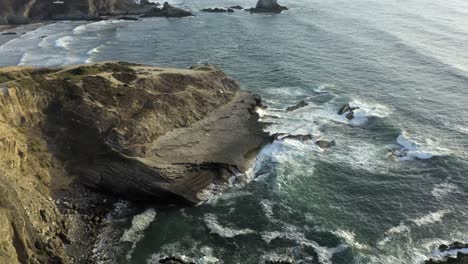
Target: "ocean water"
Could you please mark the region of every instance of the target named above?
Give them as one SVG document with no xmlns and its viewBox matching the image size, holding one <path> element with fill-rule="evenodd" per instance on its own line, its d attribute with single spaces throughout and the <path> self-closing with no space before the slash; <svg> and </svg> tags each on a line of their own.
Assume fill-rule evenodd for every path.
<svg viewBox="0 0 468 264">
<path fill-rule="evenodd" d="M 244 89 L 260 94 L 269 107 L 263 114 L 262 120 L 273 123 L 268 129 L 272 133 L 313 134 L 316 139 L 334 140 L 336 145 L 328 149 L 321 149 L 312 143 L 289 140 L 273 142 L 258 155 L 251 182 L 240 186 L 233 186 L 221 195 L 215 195 L 202 205 L 190 208 L 146 208 L 138 210 L 129 202 L 120 202 L 109 218 L 109 225 L 102 233 L 94 251 L 101 263 L 158 263 L 159 257 L 175 255 L 193 259 L 197 263 L 261 263 L 273 259 L 293 260 L 297 263 L 349 264 L 356 263 L 395 264 L 422 263 L 425 258 L 443 256 L 436 249 L 439 244 L 468 239 L 468 44 L 468 2 L 460 0 L 447 1 L 399 0 L 378 1 L 366 0 L 313 0 L 281 1 L 291 9 L 279 15 L 262 15 L 239 11 L 232 14 L 209 14 L 197 12 L 200 8 L 233 5 L 253 6 L 255 1 L 201 0 L 171 2 L 194 10 L 196 17 L 180 19 L 153 18 L 140 21 L 62 22 L 45 26 L 0 46 L 0 65 L 22 65 L 53 66 L 109 60 L 122 60 L 155 65 L 187 68 L 196 63 L 214 63 L 240 81 Z M 347 102 L 360 107 L 352 122 L 336 113 Z M 308 106 L 292 112 L 283 111 L 301 100 L 308 102 Z M 393 159 L 388 156 L 392 150 L 401 155 Z"/>
</svg>

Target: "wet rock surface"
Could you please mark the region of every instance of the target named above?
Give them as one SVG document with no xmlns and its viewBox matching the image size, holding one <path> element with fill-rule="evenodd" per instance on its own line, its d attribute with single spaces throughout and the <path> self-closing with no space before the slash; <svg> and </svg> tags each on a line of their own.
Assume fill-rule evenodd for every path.
<svg viewBox="0 0 468 264">
<path fill-rule="evenodd" d="M 165 1 L 162 8 L 156 7 L 145 13 L 142 17 L 184 17 L 193 16 L 193 14 L 189 11 L 179 8 L 175 7 L 166 2 Z"/>
<path fill-rule="evenodd" d="M 309 104 L 304 101 L 300 101 L 300 102 L 293 106 L 288 107 L 287 106 L 286 111 L 294 111 L 301 108 L 308 106 L 308 105 Z"/>
<path fill-rule="evenodd" d="M 444 244 L 440 245 L 438 249 L 443 255 L 446 254 L 448 255 L 445 259 L 441 260 L 435 260 L 431 258 L 431 259 L 425 261 L 425 264 L 468 264 L 468 243 L 456 242 L 453 243 L 448 245 Z M 456 256 L 452 256 L 452 254 L 454 255 Z"/>
</svg>

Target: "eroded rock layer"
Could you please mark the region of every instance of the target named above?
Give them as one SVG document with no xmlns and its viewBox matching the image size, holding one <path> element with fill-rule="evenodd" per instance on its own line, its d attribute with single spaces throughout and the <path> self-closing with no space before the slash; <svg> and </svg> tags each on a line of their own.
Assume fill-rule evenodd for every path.
<svg viewBox="0 0 468 264">
<path fill-rule="evenodd" d="M 0 263 L 41 263 L 45 260 L 68 261 L 61 245 L 67 242 L 66 225 L 54 201 L 54 191 L 67 189 L 71 182 L 78 183 L 132 199 L 161 203 L 177 202 L 193 204 L 200 202 L 199 192 L 211 184 L 224 182 L 235 173 L 244 172 L 251 166 L 258 149 L 270 140 L 258 122 L 258 117 L 254 110 L 261 102 L 258 97 L 239 89 L 239 85 L 214 66 L 198 66 L 189 70 L 167 69 L 120 62 L 71 67 L 60 69 L 0 68 L 0 221 Z"/>
</svg>

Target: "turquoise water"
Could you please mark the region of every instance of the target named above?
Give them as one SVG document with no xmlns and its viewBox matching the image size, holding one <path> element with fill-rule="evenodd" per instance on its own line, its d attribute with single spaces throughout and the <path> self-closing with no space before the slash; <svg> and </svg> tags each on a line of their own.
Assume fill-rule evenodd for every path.
<svg viewBox="0 0 468 264">
<path fill-rule="evenodd" d="M 196 3 L 179 1 L 175 3 L 195 10 L 197 17 L 182 19 L 150 19 L 138 22 L 68 22 L 49 25 L 27 34 L 0 47 L 0 65 L 28 65 L 51 66 L 107 60 L 124 60 L 155 65 L 187 68 L 194 63 L 214 63 L 240 81 L 244 89 L 260 94 L 269 107 L 261 120 L 274 123 L 268 129 L 271 133 L 313 134 L 315 138 L 335 140 L 336 145 L 329 149 L 320 149 L 311 142 L 277 141 L 267 147 L 259 154 L 251 182 L 241 186 L 232 186 L 224 194 L 214 196 L 205 204 L 192 208 L 159 208 L 141 213 L 128 204 L 123 215 L 116 213 L 96 248 L 96 255 L 105 263 L 157 263 L 159 255 L 183 255 L 195 259 L 197 263 L 262 263 L 268 259 L 287 259 L 302 263 L 387 263 L 395 264 L 418 263 L 435 254 L 438 244 L 468 239 L 468 26 L 468 3 L 463 1 L 364 1 L 313 0 L 283 1 L 291 9 L 280 15 L 256 15 L 241 11 L 233 14 L 207 14 L 196 11 L 202 8 L 240 4 L 247 7 L 254 5 L 253 1 L 219 1 L 201 0 Z M 337 114 L 339 107 L 350 102 L 361 107 L 356 118 L 350 122 Z M 407 148 L 407 155 L 395 160 L 388 157 L 390 150 Z M 303 99 L 310 104 L 292 113 L 283 110 Z"/>
</svg>

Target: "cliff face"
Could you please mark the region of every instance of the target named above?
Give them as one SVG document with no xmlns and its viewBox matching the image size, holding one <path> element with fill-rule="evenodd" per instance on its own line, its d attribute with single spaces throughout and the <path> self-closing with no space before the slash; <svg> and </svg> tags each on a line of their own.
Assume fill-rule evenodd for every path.
<svg viewBox="0 0 468 264">
<path fill-rule="evenodd" d="M 240 90 L 238 84 L 218 69 L 211 66 L 197 67 L 191 70 L 166 69 L 123 63 L 104 63 L 95 65 L 56 69 L 0 68 L 0 263 L 53 263 L 60 260 L 67 262 L 62 246 L 65 241 L 67 227 L 53 200 L 55 191 L 69 188 L 70 182 L 78 183 L 136 200 L 144 200 L 156 203 L 180 202 L 194 204 L 200 201 L 199 192 L 212 183 L 223 183 L 234 173 L 245 172 L 251 165 L 258 149 L 269 140 L 258 123 L 254 108 L 260 103 L 259 98 Z"/>
<path fill-rule="evenodd" d="M 73 19 L 80 18 L 95 17 L 101 14 L 117 14 L 126 12 L 137 6 L 133 0 L 63 0 L 59 1 L 51 0 L 0 0 L 0 24 L 12 24 L 25 23 L 30 19 L 62 19 L 69 18 Z"/>
</svg>

